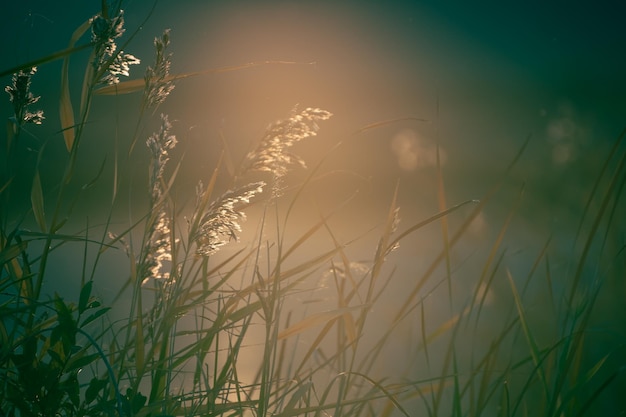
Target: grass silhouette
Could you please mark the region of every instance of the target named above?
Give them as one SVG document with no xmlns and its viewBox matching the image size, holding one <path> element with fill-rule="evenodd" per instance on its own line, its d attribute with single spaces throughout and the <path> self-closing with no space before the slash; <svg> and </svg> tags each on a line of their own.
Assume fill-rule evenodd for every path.
<svg viewBox="0 0 626 417">
<path fill-rule="evenodd" d="M 504 238 L 518 210 L 514 203 L 487 250 L 480 271 L 466 271 L 476 277 L 475 288 L 465 302 L 453 301 L 452 288 L 456 272 L 452 252 L 500 190 L 526 149 L 527 141 L 486 194 L 448 206 L 440 159 L 437 152 L 438 212 L 405 227 L 397 185 L 381 226 L 346 243 L 335 232 L 330 219 L 345 206 L 323 213 L 295 237 L 290 226 L 306 189 L 323 176 L 326 158 L 358 136 L 402 120 L 375 121 L 340 141 L 311 169 L 291 148 L 298 142 L 315 136 L 332 114 L 324 109 L 295 107 L 287 117 L 270 124 L 257 146 L 242 156 L 239 166 L 225 148 L 206 184 L 198 180 L 193 208 L 177 201 L 177 175 L 185 160 L 172 157 L 178 141 L 168 115 L 156 113 L 181 79 L 207 72 L 171 75 L 170 30 L 155 39 L 155 58 L 142 79 L 126 79 L 140 59 L 124 52 L 134 35 L 118 48 L 125 31 L 122 9 L 104 4 L 101 12 L 78 27 L 65 50 L 1 73 L 13 77 L 6 89 L 15 113 L 9 117 L 0 183 L 0 411 L 6 416 L 236 416 L 444 416 L 580 416 L 609 411 L 613 403 L 605 400 L 622 376 L 624 334 L 611 334 L 595 324 L 597 307 L 607 289 L 617 288 L 624 275 L 623 193 L 626 155 L 622 133 L 607 156 L 582 212 L 567 271 L 553 269 L 550 259 L 551 239 L 539 246 L 524 278 L 508 268 Z M 149 161 L 145 184 L 145 212 L 120 227 L 111 221 L 119 201 L 118 188 L 123 169 L 117 156 L 110 179 L 98 169 L 95 180 L 84 183 L 83 190 L 98 182 L 111 182 L 112 204 L 94 224 L 87 214 L 73 209 L 81 194 L 71 196 L 71 185 L 85 180 L 75 176 L 80 147 L 88 134 L 93 102 L 103 95 L 123 95 L 142 92 L 135 130 L 128 149 L 117 151 L 130 159 L 143 157 L 136 150 L 145 140 Z M 30 178 L 30 211 L 17 213 L 9 209 L 21 183 L 18 154 L 24 129 L 56 116 L 33 109 L 39 98 L 29 89 L 37 68 L 62 58 L 63 62 L 58 116 L 68 156 L 60 182 L 47 189 L 36 166 Z M 382 331 L 374 325 L 384 319 L 376 312 L 399 274 L 393 263 L 409 237 L 439 222 L 443 245 L 403 291 Z M 44 284 L 58 280 L 50 259 L 68 245 L 75 249 L 77 300 L 46 293 Z M 114 299 L 106 304 L 97 296 L 98 274 L 110 253 L 125 254 L 127 271 Z M 81 50 L 89 50 L 78 103 L 71 99 L 69 61 Z M 300 309 L 289 309 L 293 299 L 314 292 L 309 282 L 323 276 L 331 294 L 316 311 L 314 300 Z M 406 329 L 402 340 L 411 353 L 402 372 L 381 373 L 380 368 Z M 488 311 L 489 295 L 498 281 L 507 283 L 509 304 L 499 312 L 496 329 Z M 448 314 L 444 319 L 428 317 L 427 300 L 438 287 L 447 287 Z M 552 318 L 539 320 L 530 313 L 533 305 L 528 288 L 540 281 Z M 351 243 L 369 238 L 376 231 L 369 259 L 351 259 Z M 284 182 L 294 167 L 309 170 L 303 181 L 295 187 Z M 247 227 L 254 231 L 252 242 L 224 251 Z M 330 244 L 314 253 L 305 248 L 321 233 Z M 157 119 L 158 130 L 144 139 L 142 122 Z M 600 332 L 603 338 L 601 355 L 588 348 Z M 259 62 L 212 71 L 236 70 L 265 63 Z M 73 220 L 87 219 L 85 227 L 76 231 Z M 447 217 L 458 214 L 462 219 L 456 227 Z M 38 164 L 46 149 L 38 149 Z"/>
</svg>

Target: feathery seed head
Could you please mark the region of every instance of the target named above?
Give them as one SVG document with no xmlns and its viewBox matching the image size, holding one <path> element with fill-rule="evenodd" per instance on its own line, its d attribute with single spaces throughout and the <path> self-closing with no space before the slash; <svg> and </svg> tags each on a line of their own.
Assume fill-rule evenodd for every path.
<svg viewBox="0 0 626 417">
<path fill-rule="evenodd" d="M 171 249 L 170 236 L 169 219 L 164 210 L 160 210 L 157 217 L 157 220 L 151 229 L 148 241 L 145 248 L 144 266 L 142 280 L 144 284 L 149 278 L 169 280 L 169 273 L 162 271 L 164 266 L 164 261 L 171 261 Z"/>
<path fill-rule="evenodd" d="M 153 134 L 147 139 L 146 144 L 150 152 L 149 182 L 151 193 L 150 197 L 151 203 L 150 209 L 153 214 L 152 218 L 148 220 L 147 233 L 148 238 L 144 249 L 142 261 L 142 283 L 150 278 L 161 279 L 169 279 L 169 274 L 162 271 L 165 261 L 171 261 L 171 247 L 170 219 L 168 216 L 167 201 L 160 201 L 165 192 L 163 176 L 166 163 L 169 159 L 169 151 L 173 149 L 177 143 L 176 137 L 169 133 L 172 126 L 167 116 L 161 113 L 161 126 L 158 133 Z"/>
<path fill-rule="evenodd" d="M 149 108 L 154 107 L 164 102 L 170 93 L 174 89 L 174 85 L 170 79 L 169 81 L 171 61 L 171 54 L 166 52 L 169 45 L 169 39 L 170 29 L 166 29 L 160 38 L 154 38 L 154 44 L 156 52 L 155 66 L 148 66 L 144 77 L 146 87 L 144 91 L 144 98 L 145 102 Z"/>
<path fill-rule="evenodd" d="M 108 19 L 100 15 L 96 15 L 91 19 L 92 41 L 96 46 L 97 50 L 100 54 L 105 54 L 111 57 L 117 48 L 114 40 L 118 38 L 126 31 L 123 27 L 124 23 L 123 10 L 120 10 L 120 14 L 113 18 Z"/>
<path fill-rule="evenodd" d="M 5 87 L 5 91 L 9 94 L 9 98 L 13 106 L 15 117 L 18 124 L 22 125 L 28 123 L 41 124 L 45 118 L 42 110 L 38 110 L 33 113 L 29 111 L 28 106 L 37 102 L 41 96 L 34 96 L 30 90 L 32 76 L 36 73 L 37 67 L 32 67 L 27 73 L 22 70 L 12 75 L 12 84 Z"/>
<path fill-rule="evenodd" d="M 118 84 L 120 75 L 129 76 L 130 65 L 140 64 L 140 60 L 131 54 L 127 54 L 122 51 L 117 52 L 117 47 L 115 40 L 121 36 L 125 30 L 123 27 L 124 23 L 123 10 L 120 10 L 119 14 L 115 18 L 108 19 L 100 15 L 96 15 L 91 19 L 92 39 L 95 50 L 93 65 L 97 73 L 104 71 L 109 72 L 102 75 L 98 81 L 100 83 L 109 85 Z"/>
<path fill-rule="evenodd" d="M 317 122 L 321 120 L 327 120 L 333 115 L 329 112 L 318 108 L 308 108 L 298 113 L 295 107 L 290 118 L 275 122 L 268 127 L 258 147 L 246 156 L 246 165 L 249 170 L 265 171 L 272 172 L 277 179 L 281 178 L 286 174 L 289 165 L 296 164 L 306 168 L 305 162 L 299 157 L 289 152 L 288 149 L 296 143 L 308 137 L 316 135 L 319 128 Z"/>
<path fill-rule="evenodd" d="M 130 54 L 126 54 L 122 51 L 114 57 L 108 68 L 108 74 L 104 74 L 100 82 L 104 84 L 110 85 L 119 84 L 119 76 L 129 76 L 130 65 L 140 64 L 140 60 L 134 56 Z"/>
<path fill-rule="evenodd" d="M 167 115 L 161 114 L 161 126 L 159 132 L 151 135 L 147 140 L 146 144 L 151 153 L 150 174 L 149 178 L 152 200 L 157 201 L 161 196 L 163 191 L 161 188 L 163 172 L 166 164 L 169 159 L 169 151 L 173 149 L 177 143 L 176 136 L 169 134 L 172 126 Z"/>
<path fill-rule="evenodd" d="M 217 200 L 213 202 L 205 212 L 201 213 L 201 202 L 206 191 L 200 182 L 197 191 L 197 203 L 194 219 L 199 218 L 198 227 L 192 238 L 196 245 L 196 254 L 205 257 L 214 254 L 224 245 L 233 240 L 238 241 L 238 235 L 241 231 L 240 221 L 245 221 L 245 213 L 239 210 L 240 206 L 249 203 L 251 198 L 263 191 L 264 182 L 254 182 L 233 190 L 229 190 Z"/>
</svg>

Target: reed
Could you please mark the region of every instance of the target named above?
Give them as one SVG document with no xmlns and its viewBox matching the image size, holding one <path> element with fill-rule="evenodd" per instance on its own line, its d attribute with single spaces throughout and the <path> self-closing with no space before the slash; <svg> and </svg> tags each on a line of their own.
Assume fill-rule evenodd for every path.
<svg viewBox="0 0 626 417">
<path fill-rule="evenodd" d="M 398 183 L 379 227 L 343 242 L 330 221 L 349 204 L 349 198 L 294 235 L 290 223 L 307 188 L 324 176 L 325 157 L 311 168 L 292 149 L 301 140 L 311 140 L 333 115 L 324 109 L 295 107 L 285 118 L 270 124 L 257 146 L 242 156 L 238 167 L 225 149 L 206 184 L 198 179 L 195 201 L 185 206 L 175 191 L 185 158 L 176 156 L 176 124 L 159 111 L 184 75 L 171 74 L 170 30 L 155 39 L 155 58 L 141 79 L 130 77 L 138 58 L 123 51 L 131 46 L 132 34 L 119 46 L 125 34 L 123 9 L 104 3 L 100 13 L 78 26 L 66 49 L 35 61 L 41 72 L 54 60 L 63 59 L 59 119 L 68 157 L 60 182 L 52 187 L 41 181 L 38 165 L 30 175 L 30 210 L 18 213 L 10 209 L 17 187 L 25 183 L 16 161 L 24 131 L 37 136 L 37 126 L 56 116 L 34 109 L 39 99 L 31 90 L 31 79 L 39 74 L 31 63 L 9 70 L 12 76 L 6 89 L 13 109 L 5 138 L 0 185 L 0 411 L 5 416 L 396 416 L 582 416 L 615 411 L 609 397 L 623 376 L 624 334 L 609 333 L 600 326 L 596 307 L 608 289 L 618 289 L 624 274 L 624 230 L 619 213 L 623 206 L 626 152 L 621 134 L 607 156 L 582 212 L 567 271 L 555 271 L 550 260 L 550 238 L 536 247 L 535 256 L 523 277 L 509 267 L 504 238 L 517 214 L 523 190 L 486 250 L 481 269 L 464 271 L 475 278 L 475 289 L 465 301 L 453 300 L 452 286 L 457 274 L 452 252 L 468 234 L 473 221 L 490 205 L 525 151 L 526 142 L 490 190 L 477 198 L 448 205 L 441 164 L 437 157 L 437 212 L 413 224 L 403 225 L 399 196 L 404 191 Z M 83 190 L 100 181 L 111 185 L 111 205 L 95 220 L 74 208 L 82 193 L 71 197 L 77 161 L 90 155 L 78 153 L 88 134 L 92 104 L 103 95 L 118 94 L 120 100 L 135 91 L 143 94 L 127 149 L 117 149 L 112 172 L 101 169 Z M 403 255 L 403 243 L 435 222 L 441 224 L 442 249 L 410 280 L 381 331 L 378 310 L 400 273 L 393 264 Z M 116 207 L 123 206 L 118 189 L 126 156 L 129 163 L 147 157 L 146 189 L 132 191 L 145 197 L 145 212 L 130 216 L 124 227 L 112 221 Z M 75 300 L 44 289 L 59 279 L 50 259 L 69 246 L 79 272 L 70 278 L 80 290 Z M 124 255 L 127 270 L 114 298 L 106 302 L 96 295 L 110 254 Z M 80 101 L 72 100 L 69 60 L 85 49 L 90 50 L 80 88 Z M 510 303 L 499 312 L 496 329 L 487 307 L 488 295 L 498 281 L 507 283 Z M 310 280 L 324 278 L 331 293 L 316 311 L 314 302 L 293 310 L 291 300 L 316 296 Z M 532 315 L 531 284 L 543 288 L 553 320 L 543 322 Z M 446 287 L 448 316 L 429 317 L 428 299 L 439 287 Z M 408 352 L 402 372 L 381 372 L 401 337 Z M 370 123 L 328 150 L 328 156 L 364 133 L 395 123 L 400 119 Z M 353 260 L 350 248 L 356 240 L 371 243 L 371 256 Z M 292 169 L 310 169 L 304 180 L 296 186 L 286 184 Z M 331 244 L 315 253 L 303 249 L 321 234 Z M 241 239 L 243 228 L 254 230 L 253 239 L 228 251 L 223 250 Z M 146 136 L 143 127 L 151 121 L 159 127 Z M 47 150 L 43 145 L 38 151 L 39 163 Z M 603 345 L 593 342 L 601 333 Z"/>
</svg>

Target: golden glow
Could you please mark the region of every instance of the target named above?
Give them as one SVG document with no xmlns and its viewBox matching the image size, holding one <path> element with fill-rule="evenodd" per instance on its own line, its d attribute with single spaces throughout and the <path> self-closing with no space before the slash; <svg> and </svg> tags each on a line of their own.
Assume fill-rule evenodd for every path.
<svg viewBox="0 0 626 417">
<path fill-rule="evenodd" d="M 404 171 L 412 171 L 421 168 L 433 167 L 437 165 L 437 152 L 436 145 L 433 141 L 420 136 L 413 129 L 403 129 L 394 136 L 391 142 L 391 148 L 396 157 L 398 166 Z M 447 161 L 447 155 L 444 149 L 440 145 L 439 152 L 440 163 L 443 167 Z"/>
</svg>

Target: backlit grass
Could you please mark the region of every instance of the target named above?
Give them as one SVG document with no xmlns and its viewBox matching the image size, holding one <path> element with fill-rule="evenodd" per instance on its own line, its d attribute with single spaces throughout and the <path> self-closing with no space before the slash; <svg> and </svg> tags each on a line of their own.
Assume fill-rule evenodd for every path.
<svg viewBox="0 0 626 417">
<path fill-rule="evenodd" d="M 611 311 L 624 296 L 624 253 L 623 190 L 626 180 L 624 134 L 616 138 L 589 191 L 571 247 L 558 249 L 569 253 L 566 267 L 555 268 L 550 255 L 555 244 L 549 233 L 532 249 L 532 262 L 515 269 L 505 243 L 526 193 L 522 185 L 491 240 L 480 242 L 479 269 L 458 261 L 454 252 L 495 199 L 523 155 L 530 139 L 511 153 L 510 162 L 486 193 L 464 201 L 449 201 L 440 156 L 436 149 L 437 211 L 407 225 L 399 199 L 405 190 L 398 181 L 377 227 L 365 226 L 348 240 L 336 229 L 334 218 L 355 209 L 349 194 L 332 209 L 308 207 L 306 225 L 294 220 L 307 201 L 307 191 L 322 179 L 342 174 L 326 167 L 327 158 L 341 147 L 357 146 L 354 138 L 402 121 L 421 121 L 418 117 L 379 121 L 352 130 L 313 165 L 297 153 L 297 143 L 322 135 L 332 110 L 297 105 L 272 124 L 245 155 L 233 155 L 226 144 L 207 178 L 197 180 L 195 199 L 180 198 L 178 173 L 186 168 L 175 123 L 159 111 L 179 82 L 188 77 L 286 61 L 257 62 L 190 74 L 171 74 L 170 30 L 154 39 L 155 55 L 142 77 L 136 75 L 133 66 L 151 58 L 131 55 L 133 33 L 126 33 L 121 6 L 103 6 L 102 12 L 79 25 L 65 50 L 2 72 L 12 107 L 4 134 L 0 186 L 0 411 L 5 416 L 483 416 L 575 416 L 624 413 L 615 397 L 623 380 L 624 331 Z M 142 97 L 135 113 L 127 115 L 135 128 L 124 141 L 115 137 L 115 158 L 94 164 L 91 178 L 76 176 L 77 162 L 92 156 L 81 151 L 94 134 L 89 125 L 94 103 L 112 94 L 125 101 L 132 93 Z M 24 134 L 37 135 L 38 125 L 58 118 L 61 129 L 51 140 L 63 142 L 67 154 L 58 184 L 42 181 L 39 168 L 51 145 L 42 140 L 32 173 L 19 168 Z M 56 60 L 63 60 L 58 115 L 41 112 L 30 82 Z M 402 259 L 417 260 L 406 242 L 435 225 L 442 240 L 411 274 L 395 265 Z M 133 183 L 132 194 L 142 196 L 141 213 L 120 195 L 121 179 L 135 163 L 148 166 L 144 179 Z M 82 212 L 80 202 L 87 190 L 104 182 L 109 205 L 95 212 Z M 81 51 L 90 51 L 81 78 L 70 74 L 70 60 L 79 59 Z M 23 184 L 29 184 L 29 210 L 13 210 L 17 196 L 24 195 Z M 62 272 L 53 262 L 67 249 L 71 254 L 71 267 Z M 472 289 L 462 298 L 454 290 L 462 278 Z M 355 244 L 368 246 L 368 255 L 356 257 L 352 249 Z M 295 169 L 308 173 L 297 183 L 288 180 Z M 115 297 L 97 296 L 114 284 Z M 118 223 L 119 209 L 128 213 L 125 224 Z M 77 290 L 69 297 L 59 281 Z M 390 313 L 388 294 L 395 290 Z"/>
</svg>

